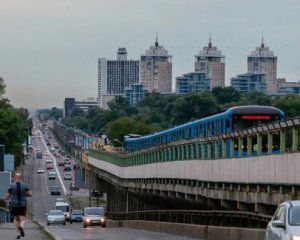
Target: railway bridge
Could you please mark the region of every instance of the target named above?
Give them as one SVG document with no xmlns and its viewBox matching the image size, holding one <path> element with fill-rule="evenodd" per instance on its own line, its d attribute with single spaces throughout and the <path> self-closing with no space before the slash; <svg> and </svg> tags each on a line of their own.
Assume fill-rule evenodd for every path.
<svg viewBox="0 0 300 240">
<path fill-rule="evenodd" d="M 300 165 L 299 136 L 300 118 L 296 118 L 281 122 L 272 123 L 239 131 L 190 140 L 184 140 L 137 152 L 131 153 L 101 151 L 96 149 L 89 149 L 87 154 L 83 159 L 83 164 L 90 188 L 108 193 L 109 201 L 108 210 L 115 212 L 123 212 L 153 209 L 206 209 L 240 211 L 271 215 L 278 204 L 287 199 L 291 200 L 300 198 Z M 220 146 L 225 146 L 228 141 L 232 141 L 229 159 L 224 151 L 219 151 Z M 274 154 L 274 138 L 279 138 L 279 150 Z M 252 142 L 256 142 L 254 151 Z"/>
</svg>

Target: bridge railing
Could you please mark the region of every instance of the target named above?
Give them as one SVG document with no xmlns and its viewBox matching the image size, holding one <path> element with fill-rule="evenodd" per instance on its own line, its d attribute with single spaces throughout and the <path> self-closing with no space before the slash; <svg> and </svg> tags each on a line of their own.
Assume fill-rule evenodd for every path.
<svg viewBox="0 0 300 240">
<path fill-rule="evenodd" d="M 267 224 L 270 220 L 272 216 L 248 212 L 235 211 L 199 210 L 149 210 L 147 211 L 123 212 L 107 212 L 107 216 L 109 219 L 122 221 L 127 220 L 143 220 L 148 221 L 169 222 L 173 223 L 196 224 L 206 225 L 225 226 L 233 226 L 240 227 L 244 226 L 251 227 L 265 228 Z"/>
<path fill-rule="evenodd" d="M 1 207 L 0 208 L 0 223 L 6 223 L 10 222 L 11 218 L 10 220 L 11 217 L 10 212 L 8 210 Z"/>
</svg>

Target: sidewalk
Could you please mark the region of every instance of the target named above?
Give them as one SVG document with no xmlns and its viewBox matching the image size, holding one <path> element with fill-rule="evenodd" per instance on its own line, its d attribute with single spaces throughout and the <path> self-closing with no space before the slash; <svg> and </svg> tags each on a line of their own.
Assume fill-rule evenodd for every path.
<svg viewBox="0 0 300 240">
<path fill-rule="evenodd" d="M 47 235 L 36 223 L 35 223 L 30 219 L 27 218 L 25 222 L 24 231 L 25 229 L 25 237 L 20 238 L 22 239 L 34 240 L 36 239 L 41 240 L 49 240 L 52 238 L 48 236 Z M 11 239 L 16 239 L 17 234 L 14 223 L 1 223 L 0 226 L 0 232 L 1 236 L 0 239 L 10 240 Z"/>
</svg>

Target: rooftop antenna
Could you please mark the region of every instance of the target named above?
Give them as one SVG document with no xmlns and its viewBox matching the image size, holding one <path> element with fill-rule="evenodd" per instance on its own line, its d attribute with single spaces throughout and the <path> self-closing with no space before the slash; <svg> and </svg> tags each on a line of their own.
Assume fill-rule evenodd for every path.
<svg viewBox="0 0 300 240">
<path fill-rule="evenodd" d="M 211 33 L 210 34 L 208 47 L 211 48 L 212 46 Z"/>
<path fill-rule="evenodd" d="M 155 46 L 158 47 L 159 46 L 158 41 L 158 35 L 156 31 L 156 39 Z"/>
<path fill-rule="evenodd" d="M 262 33 L 261 47 L 262 48 L 264 48 L 265 47 L 264 42 L 264 37 Z"/>
</svg>

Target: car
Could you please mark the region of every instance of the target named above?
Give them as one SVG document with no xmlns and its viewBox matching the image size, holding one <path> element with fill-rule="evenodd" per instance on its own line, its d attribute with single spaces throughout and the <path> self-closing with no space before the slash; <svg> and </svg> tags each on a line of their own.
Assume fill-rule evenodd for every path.
<svg viewBox="0 0 300 240">
<path fill-rule="evenodd" d="M 65 202 L 65 199 L 63 198 L 56 198 L 55 202 Z"/>
<path fill-rule="evenodd" d="M 44 174 L 44 169 L 39 168 L 37 171 L 37 174 Z"/>
<path fill-rule="evenodd" d="M 72 224 L 74 222 L 82 222 L 83 214 L 83 210 L 79 209 L 74 209 L 71 211 L 70 218 L 70 223 Z"/>
<path fill-rule="evenodd" d="M 52 165 L 53 161 L 52 159 L 47 159 L 46 161 L 47 165 L 49 163 L 51 163 Z"/>
<path fill-rule="evenodd" d="M 75 190 L 79 190 L 78 186 L 77 188 L 75 182 L 71 182 L 69 188 L 71 191 Z"/>
<path fill-rule="evenodd" d="M 46 166 L 47 171 L 48 170 L 52 170 L 53 168 L 53 164 L 52 163 L 48 163 Z"/>
<path fill-rule="evenodd" d="M 105 211 L 103 207 L 86 207 L 84 208 L 83 221 L 83 228 L 85 228 L 88 226 L 95 226 L 93 225 L 102 226 L 104 229 L 106 226 L 106 222 Z"/>
<path fill-rule="evenodd" d="M 67 164 L 71 164 L 71 162 L 70 158 L 65 158 L 64 163 Z"/>
<path fill-rule="evenodd" d="M 44 156 L 49 156 L 51 154 L 47 151 L 45 151 L 44 154 Z"/>
<path fill-rule="evenodd" d="M 289 239 L 294 240 L 300 240 L 300 200 L 294 200 L 292 201 L 286 201 L 280 204 L 274 214 L 274 215 L 268 224 L 266 230 L 265 236 L 264 240 L 285 240 Z"/>
<path fill-rule="evenodd" d="M 78 169 L 80 169 L 80 165 L 78 164 L 74 164 L 73 166 L 73 170 Z"/>
<path fill-rule="evenodd" d="M 72 180 L 72 176 L 71 172 L 65 172 L 64 175 L 64 180 Z"/>
<path fill-rule="evenodd" d="M 72 170 L 70 165 L 66 164 L 64 166 L 64 171 L 71 171 Z"/>
<path fill-rule="evenodd" d="M 61 156 L 58 152 L 56 155 L 56 158 L 61 158 Z"/>
<path fill-rule="evenodd" d="M 56 178 L 56 172 L 54 171 L 49 171 L 48 174 L 48 179 L 51 180 L 55 180 Z"/>
<path fill-rule="evenodd" d="M 47 225 L 54 224 L 61 224 L 66 225 L 66 222 L 64 212 L 60 210 L 50 210 L 48 214 L 47 215 Z"/>
<path fill-rule="evenodd" d="M 53 147 L 51 147 L 50 151 L 53 152 L 55 152 L 55 148 Z"/>
<path fill-rule="evenodd" d="M 64 162 L 65 161 L 61 160 L 58 162 L 58 166 L 64 166 Z"/>
<path fill-rule="evenodd" d="M 57 186 L 52 186 L 50 190 L 51 195 L 61 195 L 61 191 L 59 187 Z"/>
</svg>

